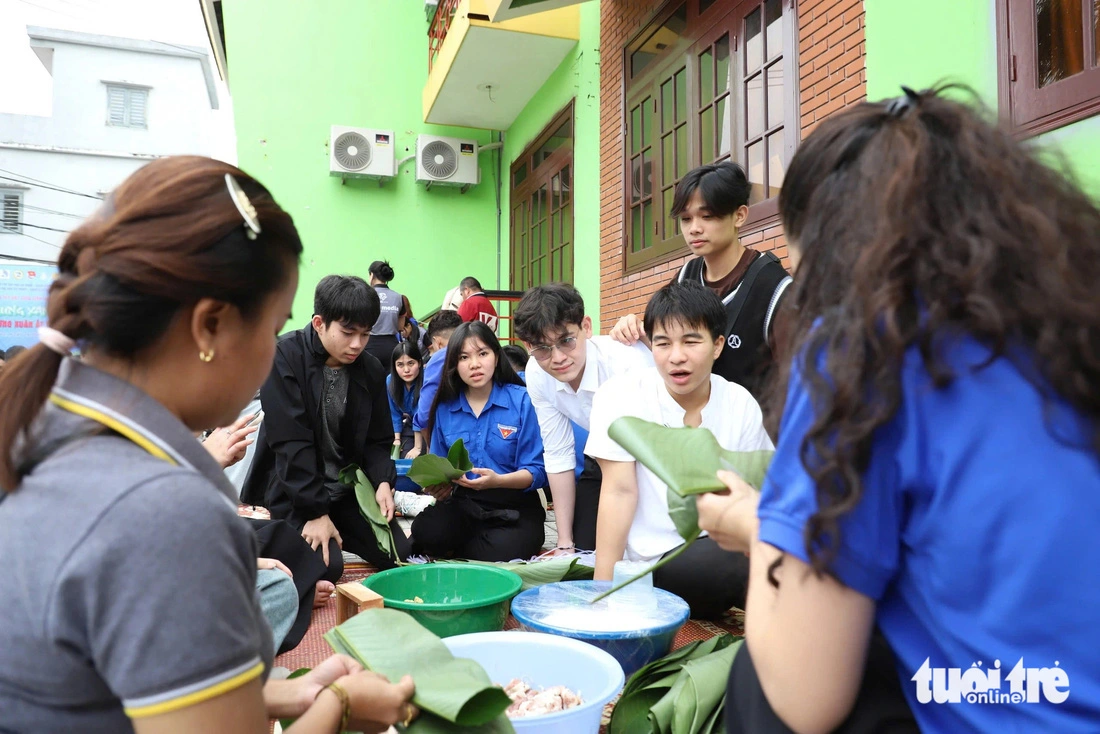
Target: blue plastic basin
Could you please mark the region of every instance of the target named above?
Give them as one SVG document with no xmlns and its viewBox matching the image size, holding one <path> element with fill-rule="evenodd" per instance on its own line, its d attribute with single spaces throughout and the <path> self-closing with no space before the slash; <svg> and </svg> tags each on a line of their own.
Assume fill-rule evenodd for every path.
<svg viewBox="0 0 1100 734">
<path fill-rule="evenodd" d="M 686 623 L 690 613 L 687 603 L 673 593 L 653 588 L 649 606 L 637 607 L 621 603 L 613 596 L 592 604 L 592 598 L 611 587 L 610 582 L 585 580 L 551 583 L 522 592 L 512 600 L 512 614 L 524 629 L 556 635 L 583 641 L 606 651 L 618 661 L 627 676 L 652 661 L 668 654 L 677 631 Z"/>
<path fill-rule="evenodd" d="M 483 667 L 493 682 L 504 686 L 517 677 L 531 685 L 542 689 L 562 684 L 582 697 L 583 704 L 565 711 L 539 716 L 511 719 L 515 731 L 536 734 L 595 734 L 599 729 L 604 706 L 621 691 L 625 680 L 624 671 L 611 655 L 588 644 L 551 635 L 517 631 L 466 634 L 441 640 L 456 657 L 472 659 Z"/>
</svg>

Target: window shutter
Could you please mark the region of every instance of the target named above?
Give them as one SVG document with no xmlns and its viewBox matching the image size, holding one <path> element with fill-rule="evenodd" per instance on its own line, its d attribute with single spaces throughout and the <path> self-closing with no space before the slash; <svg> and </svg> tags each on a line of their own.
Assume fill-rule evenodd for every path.
<svg viewBox="0 0 1100 734">
<path fill-rule="evenodd" d="M 146 127 L 146 91 L 137 89 L 129 89 L 129 125 L 132 127 Z"/>
<path fill-rule="evenodd" d="M 21 228 L 19 224 L 21 215 L 21 198 L 19 194 L 3 193 L 2 209 L 0 212 L 0 228 L 14 232 L 20 232 Z"/>
<path fill-rule="evenodd" d="M 107 90 L 108 94 L 108 121 L 110 125 L 117 126 L 124 126 L 127 124 L 126 115 L 126 88 L 108 86 Z"/>
</svg>

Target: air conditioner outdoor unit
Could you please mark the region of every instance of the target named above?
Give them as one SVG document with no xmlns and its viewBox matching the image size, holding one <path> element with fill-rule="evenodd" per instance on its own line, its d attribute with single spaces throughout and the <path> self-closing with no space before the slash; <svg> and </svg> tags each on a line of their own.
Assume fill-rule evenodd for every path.
<svg viewBox="0 0 1100 734">
<path fill-rule="evenodd" d="M 386 179 L 394 177 L 396 173 L 394 146 L 394 134 L 392 130 L 369 129 L 332 125 L 330 141 L 330 175 L 345 178 L 363 178 L 379 180 L 380 184 Z"/>
<path fill-rule="evenodd" d="M 429 189 L 433 186 L 461 186 L 464 192 L 469 186 L 480 183 L 480 169 L 478 163 L 478 143 L 474 140 L 460 139 L 427 135 L 418 135 L 416 147 L 416 182 L 426 184 Z"/>
</svg>

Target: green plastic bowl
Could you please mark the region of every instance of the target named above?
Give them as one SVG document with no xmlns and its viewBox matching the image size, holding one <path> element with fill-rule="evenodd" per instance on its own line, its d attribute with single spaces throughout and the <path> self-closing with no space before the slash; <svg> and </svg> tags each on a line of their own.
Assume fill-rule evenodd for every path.
<svg viewBox="0 0 1100 734">
<path fill-rule="evenodd" d="M 441 638 L 462 634 L 502 630 L 509 612 L 510 601 L 522 589 L 522 579 L 516 573 L 495 567 L 473 564 L 430 563 L 398 567 L 372 575 L 363 580 L 362 584 L 383 597 L 385 606 L 407 612 L 420 624 Z M 423 603 L 408 601 L 420 597 Z"/>
</svg>

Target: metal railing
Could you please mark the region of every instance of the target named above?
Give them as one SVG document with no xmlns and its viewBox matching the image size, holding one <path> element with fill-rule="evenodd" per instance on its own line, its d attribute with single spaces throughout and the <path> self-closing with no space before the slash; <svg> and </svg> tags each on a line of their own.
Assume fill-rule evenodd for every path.
<svg viewBox="0 0 1100 734">
<path fill-rule="evenodd" d="M 460 0 L 440 0 L 428 31 L 429 46 L 428 51 L 428 68 L 430 74 L 435 59 L 445 39 L 458 7 Z"/>
</svg>

